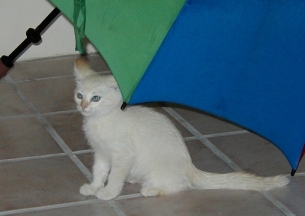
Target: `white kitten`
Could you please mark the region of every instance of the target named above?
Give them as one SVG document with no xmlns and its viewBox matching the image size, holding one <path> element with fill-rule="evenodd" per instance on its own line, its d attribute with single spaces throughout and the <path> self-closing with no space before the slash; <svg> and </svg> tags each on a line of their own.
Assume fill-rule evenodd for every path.
<svg viewBox="0 0 305 216">
<path fill-rule="evenodd" d="M 267 190 L 288 184 L 289 180 L 287 176 L 264 177 L 258 177 L 251 174 L 243 173 L 213 174 L 198 170 L 192 163 L 190 156 L 183 139 L 179 132 L 167 117 L 151 109 L 140 106 L 132 106 L 123 111 L 119 109 L 123 100 L 115 79 L 110 75 L 97 75 L 83 60 L 77 59 L 75 69 L 75 74 L 77 86 L 75 92 L 75 99 L 78 110 L 84 115 L 83 129 L 89 142 L 95 153 L 95 159 L 93 169 L 93 183 L 85 184 L 80 188 L 80 193 L 84 195 L 94 195 L 100 199 L 107 200 L 113 199 L 119 195 L 125 182 L 142 183 L 141 195 L 146 196 L 152 196 L 175 193 L 180 191 L 192 189 L 233 189 L 256 190 Z"/>
</svg>

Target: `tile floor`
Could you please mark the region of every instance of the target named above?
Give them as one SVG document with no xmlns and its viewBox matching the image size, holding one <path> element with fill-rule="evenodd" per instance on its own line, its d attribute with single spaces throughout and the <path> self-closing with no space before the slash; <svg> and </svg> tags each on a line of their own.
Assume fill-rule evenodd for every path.
<svg viewBox="0 0 305 216">
<path fill-rule="evenodd" d="M 292 178 L 291 184 L 287 187 L 266 192 L 252 192 L 221 190 L 187 191 L 175 195 L 150 198 L 143 198 L 139 193 L 139 185 L 126 184 L 122 193 L 115 201 L 101 201 L 93 197 L 85 197 L 79 194 L 79 186 L 91 179 L 92 152 L 86 143 L 81 128 L 81 117 L 76 110 L 72 97 L 74 87 L 73 66 L 76 56 L 62 57 L 17 63 L 8 76 L 0 81 L 0 215 L 71 215 L 75 216 L 92 215 L 194 215 L 304 215 L 305 193 L 305 159 L 301 163 L 296 176 Z M 277 148 L 267 141 L 241 128 L 200 112 L 175 106 L 161 106 L 157 109 L 169 116 L 181 131 L 185 139 L 195 165 L 202 170 L 222 173 L 242 170 L 265 176 L 290 173 L 290 167 L 285 158 Z M 88 57 L 93 68 L 99 71 L 110 72 L 105 63 L 98 55 L 92 55 Z"/>
</svg>

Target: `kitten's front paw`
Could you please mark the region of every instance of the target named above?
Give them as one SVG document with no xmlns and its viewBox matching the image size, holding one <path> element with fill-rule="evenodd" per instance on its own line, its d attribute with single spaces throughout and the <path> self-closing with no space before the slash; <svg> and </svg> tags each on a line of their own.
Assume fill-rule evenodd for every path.
<svg viewBox="0 0 305 216">
<path fill-rule="evenodd" d="M 91 186 L 93 185 L 87 184 L 83 184 L 85 185 L 81 186 L 80 191 L 81 194 L 87 196 L 91 195 L 95 195 L 96 191 L 98 190 L 98 188 Z"/>
<path fill-rule="evenodd" d="M 162 190 L 161 190 L 154 188 L 147 187 L 143 187 L 140 192 L 144 197 L 148 197 L 155 196 L 163 195 L 163 194 Z"/>
<path fill-rule="evenodd" d="M 107 187 L 103 188 L 101 188 L 95 193 L 97 194 L 95 194 L 98 199 L 105 200 L 110 200 L 115 198 L 119 195 L 120 191 L 118 192 L 114 190 L 111 190 L 107 189 Z"/>
</svg>

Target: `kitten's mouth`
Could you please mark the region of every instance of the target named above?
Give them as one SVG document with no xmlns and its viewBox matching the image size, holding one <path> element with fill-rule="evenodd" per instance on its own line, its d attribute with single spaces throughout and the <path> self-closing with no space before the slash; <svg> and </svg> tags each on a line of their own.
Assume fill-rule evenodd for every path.
<svg viewBox="0 0 305 216">
<path fill-rule="evenodd" d="M 79 106 L 77 107 L 79 112 L 83 115 L 85 116 L 89 116 L 93 114 L 90 110 L 85 110 L 81 108 L 83 107 Z"/>
</svg>

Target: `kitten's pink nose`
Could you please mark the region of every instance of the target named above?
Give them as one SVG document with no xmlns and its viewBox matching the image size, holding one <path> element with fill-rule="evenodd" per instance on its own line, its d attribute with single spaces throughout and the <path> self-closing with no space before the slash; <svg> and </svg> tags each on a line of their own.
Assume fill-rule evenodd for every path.
<svg viewBox="0 0 305 216">
<path fill-rule="evenodd" d="M 88 107 L 89 103 L 90 102 L 82 101 L 81 104 L 82 109 L 84 110 Z"/>
</svg>

